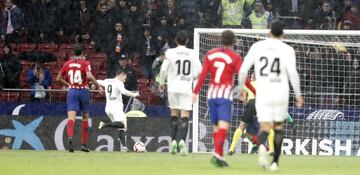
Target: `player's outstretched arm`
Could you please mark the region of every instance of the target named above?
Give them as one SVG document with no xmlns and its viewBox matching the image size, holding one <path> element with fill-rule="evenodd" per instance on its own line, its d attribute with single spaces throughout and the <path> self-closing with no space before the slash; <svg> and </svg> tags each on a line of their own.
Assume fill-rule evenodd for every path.
<svg viewBox="0 0 360 175">
<path fill-rule="evenodd" d="M 295 105 L 299 108 L 302 107 L 304 101 L 301 95 L 300 84 L 300 79 L 297 71 L 296 64 L 296 59 L 295 52 L 292 48 L 291 51 L 292 52 L 288 55 L 290 56 L 288 60 L 287 69 L 288 75 L 296 97 L 296 101 Z"/>
<path fill-rule="evenodd" d="M 132 97 L 136 97 L 140 96 L 139 92 L 132 92 L 126 89 L 122 83 L 120 84 L 118 85 L 120 86 L 118 86 L 121 93 L 122 94 L 126 96 Z"/>
</svg>

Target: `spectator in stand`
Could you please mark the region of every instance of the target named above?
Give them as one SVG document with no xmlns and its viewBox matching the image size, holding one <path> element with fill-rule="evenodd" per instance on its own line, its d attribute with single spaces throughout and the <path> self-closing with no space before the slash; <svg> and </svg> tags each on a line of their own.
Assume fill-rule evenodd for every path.
<svg viewBox="0 0 360 175">
<path fill-rule="evenodd" d="M 116 20 L 124 22 L 124 20 L 129 14 L 130 13 L 129 10 L 127 3 L 125 0 L 119 0 L 119 2 L 117 6 L 115 7 L 116 13 L 115 12 L 116 16 Z"/>
<path fill-rule="evenodd" d="M 160 82 L 159 78 L 160 78 L 159 74 L 161 67 L 162 64 L 164 59 L 165 59 L 165 54 L 166 50 L 170 47 L 164 46 L 161 51 L 160 57 L 159 55 L 154 61 L 152 65 L 152 70 L 154 77 L 155 81 L 152 83 L 150 88 L 153 93 L 160 97 L 161 97 L 160 100 L 159 104 L 162 105 L 166 105 L 166 101 L 167 101 L 165 94 L 166 96 L 166 92 L 162 91 L 159 91 L 159 86 Z"/>
<path fill-rule="evenodd" d="M 353 23 L 350 21 L 347 20 L 343 21 L 340 25 L 340 30 L 352 30 L 353 28 Z"/>
<path fill-rule="evenodd" d="M 220 10 L 222 15 L 222 26 L 225 27 L 233 27 L 238 28 L 242 26 L 242 21 L 244 17 L 244 8 L 245 4 L 249 5 L 250 7 L 254 2 L 256 0 L 221 0 Z"/>
<path fill-rule="evenodd" d="M 160 25 L 155 28 L 154 37 L 155 35 L 156 39 L 160 45 L 159 46 L 161 47 L 167 43 L 171 45 L 175 41 L 171 41 L 173 40 L 173 33 L 172 35 L 173 30 L 173 26 L 168 25 L 167 20 L 168 19 L 164 16 L 163 16 L 160 21 Z"/>
<path fill-rule="evenodd" d="M 165 16 L 167 19 L 167 23 L 171 26 L 172 26 L 176 25 L 178 18 L 182 13 L 180 8 L 175 4 L 175 0 L 167 0 L 166 3 L 165 7 L 164 5 L 161 11 L 159 11 L 158 16 L 159 17 Z M 193 8 L 195 8 L 194 6 Z"/>
<path fill-rule="evenodd" d="M 43 0 L 39 8 L 40 18 L 39 20 L 40 24 L 39 23 L 40 33 L 38 38 L 37 36 L 37 42 L 40 43 L 48 43 L 53 41 L 55 37 L 56 33 L 56 31 L 58 28 L 58 21 L 56 16 L 57 10 L 57 5 L 54 1 L 48 0 Z"/>
<path fill-rule="evenodd" d="M 132 67 L 128 65 L 128 59 L 126 55 L 124 54 L 117 54 L 116 57 L 118 58 L 118 62 L 117 66 L 114 70 L 113 75 L 115 75 L 115 72 L 118 70 L 122 70 L 126 72 L 127 76 L 127 78 L 125 84 L 124 84 L 126 89 L 130 91 L 137 91 L 137 80 L 136 76 L 135 71 Z M 123 96 L 123 101 L 125 105 L 124 106 L 124 111 L 130 99 L 130 97 L 126 96 Z"/>
<path fill-rule="evenodd" d="M 342 20 L 343 22 L 348 21 L 352 23 L 351 29 L 354 30 L 360 30 L 360 16 L 359 7 L 356 3 L 352 4 L 350 10 L 348 11 L 344 14 L 344 18 Z"/>
<path fill-rule="evenodd" d="M 199 19 L 196 18 L 197 13 L 197 9 L 195 8 L 193 8 L 197 6 L 197 0 L 180 0 L 179 3 L 182 10 L 182 15 L 185 16 L 185 17 L 189 23 L 189 25 L 192 24 L 197 23 L 195 22 Z"/>
<path fill-rule="evenodd" d="M 1 80 L 2 78 L 2 83 L 0 83 L 5 88 L 20 88 L 20 76 L 22 71 L 22 67 L 20 63 L 20 60 L 12 53 L 12 49 L 10 44 L 8 44 L 4 46 L 3 51 L 3 55 L 0 60 L 1 67 L 0 68 L 0 74 L 4 74 L 0 78 Z"/>
<path fill-rule="evenodd" d="M 114 27 L 115 29 L 112 36 L 111 41 L 111 47 L 110 56 L 108 60 L 108 73 L 109 77 L 113 77 L 115 76 L 114 71 L 116 71 L 117 70 L 115 66 L 116 66 L 119 59 L 119 56 L 115 56 L 118 55 L 126 55 L 126 54 L 128 50 L 128 37 L 126 33 L 124 31 L 124 27 L 122 23 L 120 22 L 116 22 Z"/>
<path fill-rule="evenodd" d="M 254 9 L 251 14 L 250 14 L 248 18 L 251 23 L 252 27 L 252 29 L 267 29 L 269 26 L 270 21 L 271 23 L 272 17 L 269 12 L 265 10 L 263 3 L 259 0 L 258 0 L 255 2 Z"/>
<path fill-rule="evenodd" d="M 192 36 L 192 31 L 193 27 L 190 25 L 193 25 L 189 22 L 188 21 L 186 16 L 180 16 L 177 24 L 175 28 L 175 29 L 174 33 L 178 33 L 180 31 L 184 31 L 188 32 L 189 35 Z"/>
<path fill-rule="evenodd" d="M 141 33 L 142 33 L 144 18 L 143 12 L 139 9 L 137 4 L 135 3 L 131 3 L 130 7 L 130 11 L 128 16 L 124 19 L 124 23 L 126 27 L 127 26 L 132 27 L 130 28 L 128 34 L 130 39 L 131 38 L 133 42 L 131 42 L 129 43 L 130 51 L 129 53 L 134 53 L 134 52 L 138 53 L 139 51 L 139 49 L 135 46 L 139 43 L 136 41 L 140 41 L 141 39 L 141 35 L 138 34 Z"/>
<path fill-rule="evenodd" d="M 108 8 L 108 12 L 111 16 L 115 17 L 116 15 L 116 7 L 115 9 L 116 5 L 116 1 L 114 0 L 108 0 L 107 3 Z"/>
<path fill-rule="evenodd" d="M 100 7 L 100 11 L 98 11 L 94 19 L 92 24 L 91 31 L 92 44 L 96 44 L 96 50 L 102 52 L 109 53 L 109 39 L 111 35 L 114 21 L 113 20 L 112 16 L 107 12 L 108 8 L 106 4 L 101 4 Z"/>
<path fill-rule="evenodd" d="M 74 42 L 73 38 L 70 37 L 72 36 L 68 36 L 64 34 L 64 29 L 62 28 L 60 28 L 57 33 L 56 36 L 56 38 L 54 38 L 54 42 L 57 44 L 63 44 L 72 43 Z"/>
<path fill-rule="evenodd" d="M 31 0 L 26 4 L 26 8 L 23 9 L 24 15 L 25 16 L 27 16 L 24 19 L 24 26 L 25 32 L 24 30 L 25 36 L 26 38 L 22 40 L 25 42 L 30 42 L 34 43 L 37 42 L 36 38 L 38 38 L 40 30 L 39 25 L 41 24 L 40 23 L 39 19 L 41 18 L 39 8 L 41 4 L 37 1 L 39 0 Z"/>
<path fill-rule="evenodd" d="M 135 71 L 128 63 L 129 63 L 129 59 L 128 59 L 126 54 L 117 54 L 116 57 L 118 58 L 118 62 L 114 70 L 112 75 L 115 75 L 116 71 L 120 69 L 121 70 L 125 71 L 127 74 L 127 79 L 125 83 L 125 88 L 131 91 L 136 91 L 137 89 L 137 79 Z"/>
<path fill-rule="evenodd" d="M 175 28 L 174 34 L 179 32 L 180 31 L 184 31 L 188 33 L 189 38 L 188 38 L 189 40 L 186 45 L 186 47 L 191 48 L 193 47 L 193 27 L 187 22 L 187 18 L 184 16 L 180 16 L 178 22 L 178 23 Z M 172 38 L 175 38 L 175 36 L 172 36 Z"/>
<path fill-rule="evenodd" d="M 168 48 L 169 47 L 165 47 L 163 48 L 162 48 L 160 56 L 157 57 L 152 64 L 152 74 L 153 74 L 155 78 L 155 83 L 156 81 L 158 85 L 160 83 L 159 79 L 160 77 L 159 73 L 161 68 L 162 63 L 166 57 L 165 58 L 165 53 Z"/>
<path fill-rule="evenodd" d="M 52 82 L 52 77 L 49 69 L 45 68 L 43 63 L 34 63 L 34 65 L 32 68 L 28 69 L 26 75 L 28 83 L 29 81 L 30 87 L 31 89 L 35 89 L 35 91 L 32 91 L 30 95 L 31 95 L 31 101 L 36 102 L 41 101 L 48 98 L 48 93 L 41 90 L 48 89 Z"/>
<path fill-rule="evenodd" d="M 340 15 L 340 19 L 343 19 L 345 14 L 351 9 L 351 5 L 353 4 L 353 0 L 343 0 L 343 4 L 342 5 L 338 11 Z"/>
<path fill-rule="evenodd" d="M 332 6 L 330 2 L 326 1 L 325 0 L 322 4 L 321 8 L 318 8 L 315 12 L 313 19 L 313 21 L 314 29 L 329 30 L 334 30 L 335 28 L 336 21 L 333 21 L 337 18 L 336 15 L 335 11 L 332 10 Z"/>
<path fill-rule="evenodd" d="M 80 26 L 77 33 L 76 40 L 77 42 L 86 43 L 90 43 L 91 22 L 92 19 L 91 12 L 88 8 L 85 0 L 80 0 L 80 9 L 77 11 L 80 13 L 78 13 L 80 21 Z"/>
<path fill-rule="evenodd" d="M 142 5 L 144 6 L 143 9 L 145 9 L 145 24 L 149 25 L 150 26 L 156 23 L 157 22 L 157 18 L 156 13 L 160 7 L 160 4 L 155 0 L 146 0 L 146 2 Z"/>
<path fill-rule="evenodd" d="M 197 16 L 199 20 L 198 20 L 196 25 L 195 23 L 195 26 L 200 27 L 212 27 L 219 26 L 219 22 L 220 20 L 219 16 L 217 12 L 220 5 L 220 1 L 222 0 L 198 0 L 197 12 Z"/>
<path fill-rule="evenodd" d="M 58 22 L 57 31 L 58 38 L 59 36 L 59 29 L 61 28 L 66 39 L 70 38 L 74 38 L 74 37 L 77 33 L 80 27 L 80 17 L 77 13 L 77 9 L 78 9 L 80 5 L 78 0 L 77 1 L 71 0 L 60 0 L 62 1 L 57 1 L 58 6 L 57 7 L 57 15 L 56 15 Z"/>
<path fill-rule="evenodd" d="M 5 0 L 5 8 L 2 13 L 2 19 L 1 34 L 1 38 L 2 40 L 7 42 L 8 43 L 14 43 L 18 42 L 18 39 L 19 33 L 22 29 L 23 21 L 23 15 L 21 9 L 14 4 L 13 4 L 12 0 Z"/>
<path fill-rule="evenodd" d="M 271 3 L 275 13 L 276 14 L 283 16 L 289 16 L 293 14 L 291 13 L 298 10 L 298 4 L 299 0 L 288 0 L 286 1 L 272 0 Z"/>
<path fill-rule="evenodd" d="M 157 52 L 157 47 L 155 39 L 152 37 L 151 32 L 149 28 L 145 28 L 143 38 L 142 37 L 141 41 L 140 50 L 141 48 L 140 57 L 140 61 L 144 77 L 148 79 L 150 79 L 153 77 L 151 68 Z"/>
</svg>

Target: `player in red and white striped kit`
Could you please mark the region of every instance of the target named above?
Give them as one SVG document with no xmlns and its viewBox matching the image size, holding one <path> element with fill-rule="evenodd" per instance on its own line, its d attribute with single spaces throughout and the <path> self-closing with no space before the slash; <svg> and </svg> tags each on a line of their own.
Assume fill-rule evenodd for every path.
<svg viewBox="0 0 360 175">
<path fill-rule="evenodd" d="M 210 72 L 210 85 L 207 97 L 209 110 L 212 122 L 214 125 L 214 131 L 213 136 L 215 149 L 214 156 L 211 161 L 216 167 L 227 167 L 228 165 L 223 157 L 223 145 L 229 129 L 231 120 L 234 80 L 234 75 L 239 72 L 242 62 L 242 57 L 232 50 L 232 48 L 236 40 L 235 34 L 231 30 L 227 30 L 221 33 L 221 42 L 223 47 L 214 49 L 208 52 L 204 58 L 203 67 L 197 84 L 193 93 L 193 102 L 197 99 L 200 89 L 206 78 L 208 73 Z M 246 85 L 255 95 L 255 89 L 251 85 L 249 80 L 247 80 Z"/>
<path fill-rule="evenodd" d="M 65 85 L 69 88 L 67 95 L 67 105 L 68 117 L 67 128 L 68 142 L 68 146 L 67 150 L 70 152 L 74 152 L 73 141 L 75 121 L 75 117 L 78 110 L 82 113 L 82 120 L 81 129 L 82 133 L 81 146 L 81 151 L 86 152 L 90 152 L 87 146 L 88 134 L 88 122 L 90 106 L 90 102 L 89 81 L 93 82 L 101 93 L 103 91 L 102 87 L 98 84 L 91 72 L 91 68 L 90 64 L 83 55 L 83 48 L 81 44 L 76 44 L 74 47 L 74 52 L 75 56 L 71 57 L 68 61 L 64 63 L 57 77 L 57 81 Z"/>
</svg>

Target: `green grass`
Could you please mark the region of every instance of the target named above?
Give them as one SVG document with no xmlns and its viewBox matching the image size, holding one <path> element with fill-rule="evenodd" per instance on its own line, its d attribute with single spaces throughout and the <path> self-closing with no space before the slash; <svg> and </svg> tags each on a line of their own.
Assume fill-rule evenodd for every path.
<svg viewBox="0 0 360 175">
<path fill-rule="evenodd" d="M 87 154 L 78 151 L 73 154 L 63 151 L 0 151 L 0 174 L 3 175 L 95 175 L 195 175 L 251 175 L 272 174 L 311 175 L 360 175 L 360 157 L 331 157 L 309 156 L 281 156 L 280 171 L 275 173 L 267 172 L 258 167 L 256 155 L 235 155 L 231 157 L 227 157 L 230 167 L 225 169 L 213 167 L 209 161 L 212 155 L 208 154 L 190 154 L 186 157 L 182 157 L 178 155 L 172 155 L 164 153 L 131 153 L 109 152 L 92 152 Z"/>
</svg>

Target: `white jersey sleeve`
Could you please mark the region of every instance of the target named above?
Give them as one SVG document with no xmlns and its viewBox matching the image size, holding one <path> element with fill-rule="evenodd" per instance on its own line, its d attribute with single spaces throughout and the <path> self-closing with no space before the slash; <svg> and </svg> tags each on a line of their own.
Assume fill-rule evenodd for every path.
<svg viewBox="0 0 360 175">
<path fill-rule="evenodd" d="M 300 81 L 296 66 L 296 58 L 294 49 L 291 49 L 291 54 L 290 52 L 288 62 L 286 66 L 287 67 L 287 71 L 291 85 L 292 85 L 296 98 L 297 97 L 301 96 L 300 83 Z"/>
<path fill-rule="evenodd" d="M 161 66 L 160 73 L 160 84 L 165 84 L 165 81 L 168 73 L 169 67 L 169 61 L 167 58 L 164 60 Z M 166 57 L 166 53 L 165 56 Z"/>
<path fill-rule="evenodd" d="M 239 85 L 239 89 L 243 89 L 245 85 L 245 83 L 247 76 L 248 72 L 253 65 L 254 65 L 256 57 L 256 45 L 253 45 L 250 49 L 247 55 L 246 55 L 239 71 L 239 79 L 238 77 Z"/>
<path fill-rule="evenodd" d="M 132 97 L 136 97 L 138 94 L 136 93 L 132 93 L 134 92 L 129 91 L 125 88 L 124 83 L 120 81 L 118 81 L 118 86 L 117 86 L 121 94 Z"/>
</svg>

